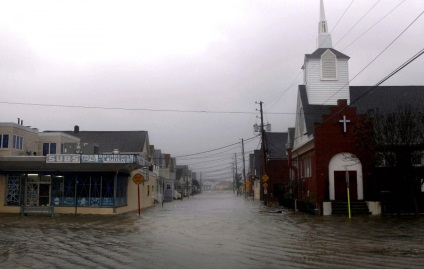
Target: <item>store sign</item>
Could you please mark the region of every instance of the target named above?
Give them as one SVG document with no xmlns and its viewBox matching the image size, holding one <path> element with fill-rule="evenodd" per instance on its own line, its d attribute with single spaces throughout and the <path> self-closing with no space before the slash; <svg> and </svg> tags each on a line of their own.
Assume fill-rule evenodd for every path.
<svg viewBox="0 0 424 269">
<path fill-rule="evenodd" d="M 118 155 L 112 154 L 114 155 L 108 154 L 105 154 L 101 155 L 81 155 L 81 163 L 134 163 L 135 161 L 134 155 Z"/>
<path fill-rule="evenodd" d="M 135 163 L 136 161 L 135 155 L 102 154 L 100 155 L 90 155 L 68 154 L 50 154 L 46 156 L 46 163 L 123 163 L 121 164 Z"/>
<path fill-rule="evenodd" d="M 50 154 L 46 156 L 46 163 L 80 163 L 80 155 L 76 154 Z"/>
</svg>

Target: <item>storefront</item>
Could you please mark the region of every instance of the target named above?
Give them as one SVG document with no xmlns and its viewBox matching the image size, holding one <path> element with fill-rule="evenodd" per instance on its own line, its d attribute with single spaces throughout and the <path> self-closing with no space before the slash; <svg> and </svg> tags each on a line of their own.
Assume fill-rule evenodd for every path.
<svg viewBox="0 0 424 269">
<path fill-rule="evenodd" d="M 129 199 L 134 200 L 128 186 L 131 172 L 144 166 L 138 159 L 136 155 L 117 155 L 113 156 L 99 155 L 51 155 L 46 157 L 27 156 L 21 157 L 0 157 L 0 196 L 4 202 L 0 207 L 0 213 L 19 213 L 24 207 L 54 207 L 56 213 L 71 213 L 78 207 L 80 213 L 105 214 L 129 211 L 135 209 L 134 205 L 128 206 Z"/>
</svg>

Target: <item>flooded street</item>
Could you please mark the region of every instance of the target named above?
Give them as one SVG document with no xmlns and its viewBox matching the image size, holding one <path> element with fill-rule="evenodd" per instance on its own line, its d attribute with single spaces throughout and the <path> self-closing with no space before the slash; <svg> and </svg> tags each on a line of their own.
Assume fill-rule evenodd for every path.
<svg viewBox="0 0 424 269">
<path fill-rule="evenodd" d="M 259 202 L 235 196 L 231 193 L 207 193 L 155 207 L 142 211 L 140 218 L 136 213 L 114 216 L 84 216 L 28 217 L 21 218 L 16 215 L 0 215 L 0 268 L 6 268 L 359 268 L 421 268 L 424 262 L 424 219 L 367 217 L 330 217 L 314 216 L 288 211 L 281 213 L 272 213 Z"/>
</svg>

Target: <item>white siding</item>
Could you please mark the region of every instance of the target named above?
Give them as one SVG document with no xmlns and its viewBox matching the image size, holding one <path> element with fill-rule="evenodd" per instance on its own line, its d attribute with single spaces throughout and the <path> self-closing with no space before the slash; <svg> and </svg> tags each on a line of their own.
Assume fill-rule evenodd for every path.
<svg viewBox="0 0 424 269">
<path fill-rule="evenodd" d="M 302 145 L 306 143 L 310 140 L 307 135 L 303 134 L 306 132 L 306 126 L 303 108 L 301 102 L 299 92 L 298 94 L 297 109 L 296 113 L 295 130 L 294 138 L 293 149 L 297 149 L 298 148 Z"/>
<path fill-rule="evenodd" d="M 324 105 L 336 105 L 338 99 L 347 99 L 350 104 L 349 89 L 349 84 L 348 63 L 347 59 L 338 59 L 337 69 L 338 73 L 338 80 L 322 80 L 321 77 L 321 70 L 320 72 L 321 63 L 320 59 L 310 59 L 307 65 L 306 65 L 308 69 L 306 73 L 308 74 L 307 82 L 306 86 L 309 104 Z"/>
</svg>

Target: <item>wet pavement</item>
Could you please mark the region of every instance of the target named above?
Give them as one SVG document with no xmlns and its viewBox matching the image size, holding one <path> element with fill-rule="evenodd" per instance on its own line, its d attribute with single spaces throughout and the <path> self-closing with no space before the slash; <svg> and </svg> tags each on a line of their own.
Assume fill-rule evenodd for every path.
<svg viewBox="0 0 424 269">
<path fill-rule="evenodd" d="M 390 217 L 386 218 L 368 216 L 354 217 L 350 220 L 343 216 L 315 216 L 283 210 L 282 213 L 275 213 L 258 202 L 228 193 L 205 193 L 191 198 L 155 206 L 142 212 L 141 217 L 134 213 L 115 216 L 82 216 L 65 215 L 53 217 L 35 216 L 0 215 L 0 268 L 203 268 L 422 268 L 424 263 L 424 219 Z"/>
</svg>

